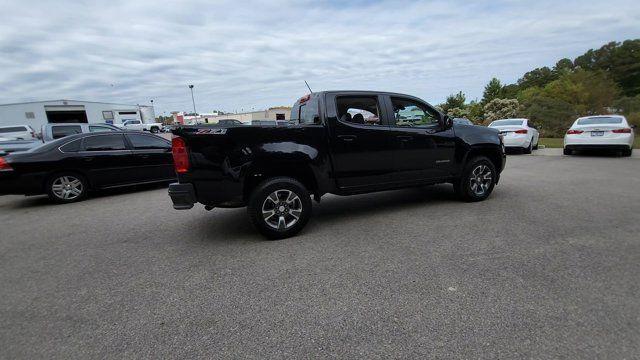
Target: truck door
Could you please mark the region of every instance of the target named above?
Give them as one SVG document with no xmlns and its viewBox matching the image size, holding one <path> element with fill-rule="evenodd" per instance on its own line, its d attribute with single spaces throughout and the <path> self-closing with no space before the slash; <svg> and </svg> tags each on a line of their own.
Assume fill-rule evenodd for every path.
<svg viewBox="0 0 640 360">
<path fill-rule="evenodd" d="M 383 97 L 375 94 L 367 93 L 349 93 L 348 95 L 328 94 L 326 99 L 327 117 L 330 127 L 330 147 L 332 155 L 334 174 L 338 187 L 348 189 L 375 187 L 392 181 L 393 163 L 393 149 L 389 137 L 389 131 Z"/>
<path fill-rule="evenodd" d="M 449 177 L 454 163 L 455 144 L 453 128 L 443 129 L 439 121 L 441 115 L 430 106 L 416 98 L 397 96 L 385 96 L 386 103 L 392 118 L 390 126 L 391 140 L 394 151 L 393 160 L 395 168 L 394 182 L 413 182 L 427 180 L 435 180 Z"/>
</svg>

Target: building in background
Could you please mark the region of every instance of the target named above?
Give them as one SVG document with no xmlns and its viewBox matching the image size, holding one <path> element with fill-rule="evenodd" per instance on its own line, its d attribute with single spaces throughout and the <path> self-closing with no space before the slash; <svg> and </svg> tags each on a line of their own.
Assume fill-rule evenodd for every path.
<svg viewBox="0 0 640 360">
<path fill-rule="evenodd" d="M 31 125 L 35 130 L 48 123 L 63 123 L 67 122 L 80 123 L 103 123 L 118 124 L 131 119 L 141 120 L 146 123 L 155 123 L 155 115 L 153 106 L 107 103 L 86 101 L 64 100 L 51 100 L 0 105 L 0 126 L 13 125 Z"/>
<path fill-rule="evenodd" d="M 187 124 L 216 124 L 219 120 L 228 119 L 234 119 L 250 125 L 252 121 L 259 120 L 281 120 L 285 121 L 290 119 L 291 107 L 280 106 L 278 107 L 272 107 L 266 110 L 249 112 L 221 114 L 222 113 L 216 112 L 205 114 L 187 114 L 180 112 L 172 112 L 174 123 Z"/>
</svg>

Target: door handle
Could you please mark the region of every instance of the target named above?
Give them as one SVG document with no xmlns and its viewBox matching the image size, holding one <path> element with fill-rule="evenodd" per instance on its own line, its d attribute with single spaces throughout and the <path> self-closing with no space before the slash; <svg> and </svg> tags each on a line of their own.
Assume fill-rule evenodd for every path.
<svg viewBox="0 0 640 360">
<path fill-rule="evenodd" d="M 411 136 L 397 136 L 397 140 L 398 139 L 403 142 L 407 142 L 412 140 L 414 138 Z"/>
<path fill-rule="evenodd" d="M 350 142 L 354 141 L 357 137 L 354 135 L 338 135 L 338 138 L 346 142 Z"/>
<path fill-rule="evenodd" d="M 84 157 L 83 160 L 85 162 L 90 162 L 94 160 L 94 158 L 92 157 Z"/>
<path fill-rule="evenodd" d="M 150 157 L 148 154 L 139 154 L 138 156 L 141 158 L 146 159 Z"/>
</svg>

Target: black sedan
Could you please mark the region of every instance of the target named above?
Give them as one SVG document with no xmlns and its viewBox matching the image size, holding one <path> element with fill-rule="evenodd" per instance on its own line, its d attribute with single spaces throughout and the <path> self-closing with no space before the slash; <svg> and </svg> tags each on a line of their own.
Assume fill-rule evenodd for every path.
<svg viewBox="0 0 640 360">
<path fill-rule="evenodd" d="M 18 152 L 0 157 L 0 194 L 20 194 L 29 195 L 46 194 L 55 202 L 66 203 L 78 201 L 86 197 L 89 190 L 168 181 L 175 178 L 170 141 L 154 135 L 137 132 L 116 132 L 114 133 L 91 133 L 68 136 L 36 147 L 26 152 Z"/>
</svg>

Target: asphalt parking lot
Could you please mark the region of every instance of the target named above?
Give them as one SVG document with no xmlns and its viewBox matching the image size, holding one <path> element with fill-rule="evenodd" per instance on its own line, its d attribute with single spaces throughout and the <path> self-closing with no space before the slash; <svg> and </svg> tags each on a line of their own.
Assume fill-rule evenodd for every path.
<svg viewBox="0 0 640 360">
<path fill-rule="evenodd" d="M 327 196 L 314 209 L 314 217 L 300 236 L 275 242 L 264 241 L 251 227 L 244 209 L 174 211 L 163 187 L 107 192 L 77 204 L 51 206 L 45 197 L 0 196 L 0 320 L 0 358 L 183 358 L 187 357 L 300 358 L 337 357 L 452 358 L 637 358 L 640 351 L 640 159 L 610 157 L 510 156 L 501 182 L 489 200 L 477 204 L 456 202 L 449 185 L 348 197 Z"/>
</svg>

